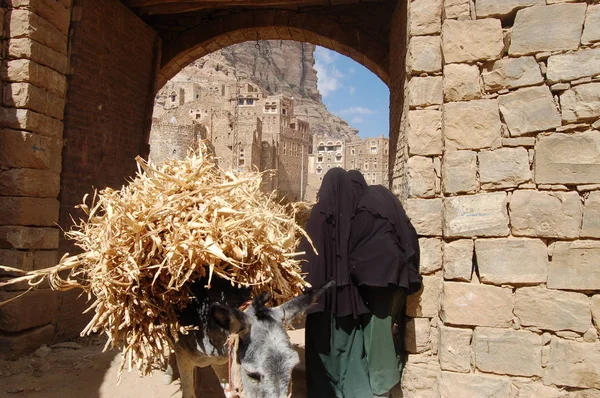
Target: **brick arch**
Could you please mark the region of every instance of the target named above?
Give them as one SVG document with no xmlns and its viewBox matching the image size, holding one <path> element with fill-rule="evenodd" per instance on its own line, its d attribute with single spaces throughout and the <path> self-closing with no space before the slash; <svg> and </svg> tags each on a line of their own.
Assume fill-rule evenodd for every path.
<svg viewBox="0 0 600 398">
<path fill-rule="evenodd" d="M 388 51 L 387 39 L 375 38 L 364 29 L 346 24 L 327 16 L 277 10 L 254 10 L 231 15 L 210 21 L 204 21 L 196 26 L 181 33 L 170 37 L 163 45 L 160 69 L 158 73 L 157 90 L 186 66 L 195 60 L 226 47 L 247 41 L 264 40 L 291 40 L 310 43 L 327 48 L 349 57 L 364 66 L 380 78 L 384 83 L 389 84 Z"/>
</svg>

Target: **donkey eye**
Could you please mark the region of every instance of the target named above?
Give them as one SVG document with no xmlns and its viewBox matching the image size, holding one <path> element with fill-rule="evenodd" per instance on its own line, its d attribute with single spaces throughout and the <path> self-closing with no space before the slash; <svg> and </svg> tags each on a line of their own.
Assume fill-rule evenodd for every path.
<svg viewBox="0 0 600 398">
<path fill-rule="evenodd" d="M 260 373 L 254 372 L 246 372 L 247 376 L 252 380 L 257 381 L 255 382 L 260 382 L 262 377 Z"/>
</svg>

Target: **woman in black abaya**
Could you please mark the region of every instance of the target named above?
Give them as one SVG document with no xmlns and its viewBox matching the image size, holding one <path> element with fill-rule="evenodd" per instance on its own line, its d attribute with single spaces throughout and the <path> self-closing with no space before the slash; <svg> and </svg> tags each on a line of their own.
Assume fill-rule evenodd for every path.
<svg viewBox="0 0 600 398">
<path fill-rule="evenodd" d="M 410 281 L 409 263 L 416 261 L 418 278 L 418 243 L 406 223 L 410 224 L 403 211 L 399 214 L 392 200 L 366 184 L 360 172 L 347 172 L 336 167 L 325 175 L 318 196 L 318 202 L 311 212 L 306 229 L 319 254 L 311 251 L 308 243 L 304 241 L 302 247 L 307 253 L 304 271 L 308 273 L 307 279 L 315 288 L 332 279 L 338 284 L 309 311 L 306 327 L 306 353 L 308 397 L 325 397 L 362 398 L 385 396 L 400 380 L 398 349 L 392 334 L 392 326 L 402 311 L 407 291 L 417 290 L 421 280 Z"/>
</svg>

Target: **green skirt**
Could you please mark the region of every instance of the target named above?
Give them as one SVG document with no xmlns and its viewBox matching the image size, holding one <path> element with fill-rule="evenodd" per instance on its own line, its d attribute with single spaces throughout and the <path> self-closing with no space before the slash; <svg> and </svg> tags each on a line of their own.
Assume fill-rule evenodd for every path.
<svg viewBox="0 0 600 398">
<path fill-rule="evenodd" d="M 361 295 L 371 314 L 360 315 L 358 319 L 351 316 L 338 317 L 326 312 L 321 312 L 308 315 L 306 322 L 306 370 L 308 398 L 371 398 L 388 394 L 393 387 L 400 382 L 401 373 L 404 362 L 404 344 L 403 327 L 399 327 L 397 333 L 393 332 L 394 325 L 404 325 L 403 317 L 406 295 L 405 288 L 376 288 L 368 287 L 361 290 Z"/>
</svg>

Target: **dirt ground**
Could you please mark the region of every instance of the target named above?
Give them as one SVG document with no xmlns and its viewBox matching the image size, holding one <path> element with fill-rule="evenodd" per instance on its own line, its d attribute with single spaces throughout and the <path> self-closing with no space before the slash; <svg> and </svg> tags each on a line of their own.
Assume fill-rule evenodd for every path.
<svg viewBox="0 0 600 398">
<path fill-rule="evenodd" d="M 131 373 L 123 372 L 121 383 L 117 385 L 117 373 L 120 362 L 120 355 L 118 351 L 102 352 L 105 339 L 98 336 L 90 336 L 65 344 L 60 344 L 38 350 L 33 354 L 14 361 L 0 360 L 0 397 L 15 398 L 29 397 L 42 398 L 155 398 L 181 397 L 178 380 L 170 385 L 164 385 L 162 372 L 156 372 L 150 377 L 140 378 L 135 371 Z M 304 398 L 306 394 L 303 366 L 294 371 L 293 388 L 293 397 Z M 290 333 L 293 342 L 302 352 L 303 340 L 303 331 L 297 330 Z M 208 384 L 216 385 L 216 377 L 212 371 L 208 369 L 201 374 L 201 380 L 213 379 Z M 207 398 L 223 396 L 222 392 L 207 388 Z"/>
</svg>

